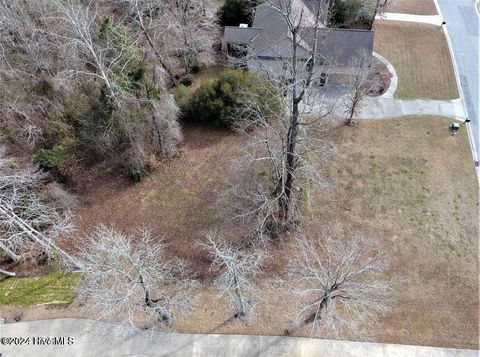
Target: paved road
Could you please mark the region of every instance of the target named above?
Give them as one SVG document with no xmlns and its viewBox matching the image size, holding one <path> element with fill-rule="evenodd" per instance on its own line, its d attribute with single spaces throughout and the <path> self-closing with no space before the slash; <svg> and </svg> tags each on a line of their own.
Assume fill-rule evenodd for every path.
<svg viewBox="0 0 480 357">
<path fill-rule="evenodd" d="M 48 320 L 13 323 L 0 326 L 0 336 L 6 345 L 0 345 L 0 354 L 4 357 L 35 357 L 114 356 L 164 356 L 187 357 L 203 356 L 207 357 L 226 356 L 232 357 L 241 356 L 304 357 L 315 356 L 341 357 L 366 356 L 397 357 L 401 356 L 434 357 L 472 357 L 477 356 L 479 351 L 418 346 L 341 341 L 289 337 L 226 335 L 211 334 L 207 335 L 172 333 L 168 334 L 138 335 L 131 339 L 114 338 L 108 335 L 112 325 L 87 320 L 75 319 L 56 319 Z M 47 346 L 32 345 L 34 340 L 30 339 L 30 345 L 16 346 L 10 343 L 12 337 L 31 337 L 33 336 L 65 337 L 65 345 Z M 63 341 L 56 339 L 57 344 Z M 108 334 L 102 336 L 101 332 Z"/>
<path fill-rule="evenodd" d="M 454 54 L 457 64 L 467 107 L 468 114 L 471 121 L 472 132 L 476 146 L 477 156 L 480 157 L 480 108 L 479 85 L 480 81 L 479 68 L 480 63 L 479 56 L 479 38 L 480 19 L 474 7 L 474 0 L 438 0 L 439 5 L 443 16 L 446 22 L 447 29 L 453 46 Z"/>
</svg>

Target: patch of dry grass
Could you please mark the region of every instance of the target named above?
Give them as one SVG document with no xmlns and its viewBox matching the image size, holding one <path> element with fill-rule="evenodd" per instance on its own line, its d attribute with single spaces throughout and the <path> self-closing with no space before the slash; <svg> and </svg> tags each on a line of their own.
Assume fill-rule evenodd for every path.
<svg viewBox="0 0 480 357">
<path fill-rule="evenodd" d="M 227 225 L 222 195 L 228 184 L 230 163 L 239 153 L 238 147 L 242 147 L 242 138 L 230 132 L 217 129 L 191 126 L 184 128 L 185 142 L 178 157 L 159 162 L 155 171 L 139 184 L 132 184 L 117 176 L 107 177 L 104 184 L 98 185 L 98 179 L 94 178 L 86 187 L 82 197 L 84 204 L 77 224 L 83 230 L 87 230 L 101 223 L 114 225 L 120 228 L 127 229 L 143 226 L 152 228 L 156 235 L 163 236 L 169 243 L 171 250 L 178 256 L 201 262 L 204 257 L 194 243 L 210 230 L 223 231 Z"/>
<path fill-rule="evenodd" d="M 340 224 L 352 232 L 365 232 L 377 239 L 377 245 L 390 254 L 392 261 L 392 270 L 387 276 L 395 282 L 396 293 L 392 302 L 393 310 L 392 314 L 384 318 L 376 329 L 376 340 L 387 342 L 457 347 L 478 347 L 478 267 L 478 186 L 472 165 L 467 135 L 463 127 L 460 136 L 451 136 L 448 130 L 449 120 L 435 117 L 425 118 L 408 117 L 383 121 L 362 121 L 355 129 L 345 127 L 333 132 L 333 140 L 339 143 L 344 157 L 331 168 L 331 175 L 338 188 L 332 196 L 321 196 L 314 214 L 318 223 Z"/>
<path fill-rule="evenodd" d="M 431 25 L 386 21 L 376 21 L 375 26 L 375 35 L 374 50 L 388 59 L 396 69 L 399 79 L 399 84 L 394 97 L 401 99 L 437 99 L 442 100 L 459 98 L 453 67 L 444 33 L 440 27 Z"/>
<path fill-rule="evenodd" d="M 418 15 L 438 15 L 437 10 L 435 5 L 434 0 L 393 0 L 391 5 L 389 5 L 387 10 L 388 12 L 401 13 L 411 14 Z"/>
<path fill-rule="evenodd" d="M 217 79 L 220 74 L 220 73 L 226 69 L 226 67 L 222 65 L 213 65 L 206 68 L 198 73 L 194 76 L 194 81 L 191 86 L 188 87 L 190 91 L 194 92 L 195 90 L 199 88 L 204 81 L 207 81 Z"/>
</svg>

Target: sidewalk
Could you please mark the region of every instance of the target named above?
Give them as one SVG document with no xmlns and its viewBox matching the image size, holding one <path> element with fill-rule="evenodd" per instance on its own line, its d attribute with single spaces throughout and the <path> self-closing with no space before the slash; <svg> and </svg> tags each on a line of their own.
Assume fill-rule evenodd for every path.
<svg viewBox="0 0 480 357">
<path fill-rule="evenodd" d="M 428 24 L 439 26 L 443 25 L 442 24 L 443 20 L 442 16 L 438 15 L 431 15 L 425 16 L 421 15 L 417 15 L 398 13 L 393 13 L 387 12 L 376 16 L 376 19 L 381 20 L 395 21 L 412 22 Z"/>
<path fill-rule="evenodd" d="M 379 97 L 381 98 L 368 98 L 362 107 L 359 114 L 357 114 L 356 119 L 381 119 L 412 115 L 432 115 L 452 118 L 464 121 L 466 117 L 463 104 L 461 99 L 447 100 L 401 100 Z"/>
<path fill-rule="evenodd" d="M 61 346 L 28 346 L 0 345 L 0 352 L 3 357 L 24 357 L 103 356 L 203 356 L 207 357 L 226 356 L 230 357 L 239 356 L 270 356 L 274 357 L 291 356 L 326 356 L 330 357 L 351 356 L 415 356 L 422 357 L 439 356 L 448 357 L 452 356 L 465 357 L 471 357 L 478 356 L 479 351 L 430 347 L 372 343 L 328 340 L 288 337 L 259 336 L 223 335 L 214 334 L 208 335 L 175 333 L 165 334 L 140 335 L 128 340 L 108 336 L 111 325 L 87 320 L 75 319 L 56 319 L 8 324 L 0 326 L 0 334 L 4 343 L 9 343 L 11 337 L 37 337 L 44 336 L 73 338 L 70 345 L 64 339 L 65 345 Z M 98 333 L 99 329 L 107 333 L 106 337 L 100 338 Z"/>
</svg>

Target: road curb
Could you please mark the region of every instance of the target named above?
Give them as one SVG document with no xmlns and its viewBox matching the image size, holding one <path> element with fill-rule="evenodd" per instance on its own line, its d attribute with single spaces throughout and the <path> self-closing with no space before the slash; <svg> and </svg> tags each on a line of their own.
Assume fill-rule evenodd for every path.
<svg viewBox="0 0 480 357">
<path fill-rule="evenodd" d="M 7 324 L 2 327 L 2 336 L 4 345 L 0 345 L 0 352 L 7 356 L 25 357 L 78 356 L 94 355 L 99 356 L 177 356 L 201 357 L 218 356 L 241 357 L 257 356 L 262 357 L 318 356 L 341 357 L 346 356 L 357 357 L 366 356 L 383 357 L 416 356 L 434 357 L 438 356 L 449 357 L 478 357 L 478 350 L 427 346 L 404 345 L 398 344 L 321 339 L 306 337 L 237 335 L 174 333 L 176 332 L 152 332 L 148 334 L 136 334 L 132 336 L 113 336 L 114 325 L 92 320 L 63 318 L 63 319 L 42 320 Z M 57 340 L 40 345 L 26 343 L 38 339 L 38 336 L 49 336 Z"/>
</svg>

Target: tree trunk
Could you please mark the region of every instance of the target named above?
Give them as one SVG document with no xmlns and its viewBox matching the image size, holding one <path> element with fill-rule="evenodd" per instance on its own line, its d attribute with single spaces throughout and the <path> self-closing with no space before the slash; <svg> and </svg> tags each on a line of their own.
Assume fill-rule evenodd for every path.
<svg viewBox="0 0 480 357">
<path fill-rule="evenodd" d="M 238 280 L 238 279 L 235 275 L 234 280 L 235 288 L 235 292 L 237 296 L 239 304 L 239 312 L 237 313 L 237 317 L 241 317 L 246 316 L 246 308 L 244 300 L 243 295 L 239 287 Z"/>
<path fill-rule="evenodd" d="M 296 31 L 292 31 L 292 84 L 292 105 L 290 119 L 290 123 L 287 134 L 286 150 L 285 177 L 282 177 L 280 184 L 281 194 L 279 201 L 279 218 L 283 224 L 287 224 L 289 219 L 292 199 L 292 190 L 294 178 L 295 164 L 295 154 L 298 132 L 299 104 L 302 99 L 297 97 L 298 74 L 297 71 L 297 49 L 298 45 L 297 40 L 297 35 Z"/>
<path fill-rule="evenodd" d="M 353 118 L 355 111 L 357 103 L 356 101 L 353 101 L 352 104 L 349 115 L 349 117 L 346 122 L 346 125 L 351 126 L 352 122 L 353 122 Z"/>
<path fill-rule="evenodd" d="M 372 30 L 375 19 L 375 18 L 379 12 L 380 8 L 384 8 L 387 4 L 388 0 L 383 0 L 383 3 L 382 0 L 376 0 L 374 8 L 374 11 L 373 16 L 369 25 L 369 30 Z"/>
<path fill-rule="evenodd" d="M 0 241 L 0 247 L 14 262 L 18 262 L 21 258 L 21 256 L 20 256 L 15 253 L 2 243 Z"/>
<path fill-rule="evenodd" d="M 283 181 L 282 193 L 280 199 L 280 218 L 284 223 L 288 223 L 292 197 L 292 191 L 294 178 L 295 164 L 295 154 L 298 131 L 298 119 L 299 115 L 298 108 L 298 103 L 295 102 L 287 137 L 287 142 L 286 163 L 285 167 L 286 175 Z"/>
<path fill-rule="evenodd" d="M 138 16 L 142 31 L 150 46 L 154 52 L 158 60 L 162 67 L 163 68 L 174 85 L 175 87 L 178 83 L 175 77 L 166 64 L 161 55 L 156 49 L 156 48 L 147 30 L 144 25 L 142 18 L 142 14 L 137 10 L 137 16 Z"/>
<path fill-rule="evenodd" d="M 142 287 L 144 291 L 144 300 L 145 306 L 152 308 L 153 308 L 156 313 L 159 317 L 160 321 L 168 325 L 171 323 L 172 317 L 171 313 L 169 311 L 158 304 L 157 304 L 160 299 L 152 299 L 150 295 L 150 291 L 147 288 L 144 281 L 142 274 L 140 274 L 139 277 L 139 282 Z"/>
</svg>

